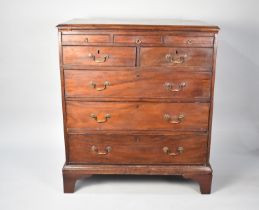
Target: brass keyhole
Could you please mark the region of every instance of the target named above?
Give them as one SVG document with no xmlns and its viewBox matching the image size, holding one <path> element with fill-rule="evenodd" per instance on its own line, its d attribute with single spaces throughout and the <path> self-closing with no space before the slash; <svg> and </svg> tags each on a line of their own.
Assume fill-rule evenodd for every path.
<svg viewBox="0 0 259 210">
<path fill-rule="evenodd" d="M 136 44 L 141 44 L 143 42 L 139 39 L 137 39 L 136 42 Z"/>
<path fill-rule="evenodd" d="M 192 40 L 187 40 L 187 44 L 190 44 L 188 45 L 192 44 Z"/>
<path fill-rule="evenodd" d="M 135 137 L 135 141 L 138 142 L 140 142 L 140 138 L 139 137 Z"/>
</svg>

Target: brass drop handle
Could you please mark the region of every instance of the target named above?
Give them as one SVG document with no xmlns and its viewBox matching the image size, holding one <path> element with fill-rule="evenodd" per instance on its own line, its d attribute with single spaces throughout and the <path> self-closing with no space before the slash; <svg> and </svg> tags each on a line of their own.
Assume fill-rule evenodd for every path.
<svg viewBox="0 0 259 210">
<path fill-rule="evenodd" d="M 83 40 L 86 42 L 88 42 L 89 41 L 87 37 Z"/>
<path fill-rule="evenodd" d="M 166 147 L 163 147 L 163 152 L 168 155 L 171 156 L 176 156 L 182 154 L 184 152 L 184 148 L 180 146 L 176 149 L 176 152 L 171 152 L 171 151 L 168 147 L 164 146 Z"/>
<path fill-rule="evenodd" d="M 180 64 L 184 63 L 185 59 L 187 56 L 186 54 L 180 55 L 179 56 L 177 52 L 175 55 L 174 55 L 170 53 L 165 56 L 166 61 L 174 64 Z"/>
<path fill-rule="evenodd" d="M 181 113 L 181 114 L 174 116 L 172 116 L 168 114 L 164 114 L 164 120 L 172 124 L 177 124 L 181 123 L 184 119 L 185 118 L 184 114 Z"/>
<path fill-rule="evenodd" d="M 106 155 L 111 152 L 112 149 L 111 146 L 106 146 L 104 150 L 104 152 L 100 152 L 98 148 L 97 147 L 93 145 L 91 148 L 92 151 L 94 152 L 98 155 Z"/>
<path fill-rule="evenodd" d="M 106 54 L 102 55 L 99 55 L 97 56 L 90 53 L 89 52 L 88 57 L 97 63 L 102 63 L 106 62 L 109 57 L 110 56 Z"/>
<path fill-rule="evenodd" d="M 91 80 L 90 85 L 92 88 L 98 90 L 96 91 L 101 91 L 106 89 L 108 85 L 109 87 L 111 85 L 109 81 L 105 81 L 103 85 L 105 86 L 98 88 L 97 87 L 96 83 L 95 83 L 92 81 Z"/>
<path fill-rule="evenodd" d="M 164 87 L 168 90 L 169 90 L 173 92 L 177 92 L 182 91 L 185 86 L 186 88 L 186 82 L 181 82 L 177 84 L 166 82 L 164 85 Z"/>
<path fill-rule="evenodd" d="M 91 114 L 90 117 L 94 119 L 94 121 L 95 119 L 97 123 L 103 123 L 107 122 L 108 119 L 112 117 L 111 116 L 110 114 L 105 114 L 104 119 L 98 119 L 97 115 L 95 114 Z"/>
</svg>

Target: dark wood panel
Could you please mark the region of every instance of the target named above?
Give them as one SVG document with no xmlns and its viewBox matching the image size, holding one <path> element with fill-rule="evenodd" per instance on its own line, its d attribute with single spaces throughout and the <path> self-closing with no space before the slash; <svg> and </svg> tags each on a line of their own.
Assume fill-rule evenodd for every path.
<svg viewBox="0 0 259 210">
<path fill-rule="evenodd" d="M 136 52 L 136 48 L 134 47 L 100 47 L 80 46 L 63 46 L 63 64 L 66 65 L 75 65 L 98 66 L 135 66 Z"/>
<path fill-rule="evenodd" d="M 79 34 L 75 35 L 62 35 L 62 44 L 71 45 L 85 44 L 92 43 L 107 43 L 111 41 L 111 36 L 108 34 L 104 35 L 96 34 L 84 34 L 78 35 Z"/>
<path fill-rule="evenodd" d="M 148 66 L 144 66 L 124 67 L 116 67 L 118 66 L 110 67 L 105 67 L 105 69 L 101 66 L 94 66 L 76 65 L 62 65 L 62 68 L 65 70 L 82 70 L 86 71 L 90 70 L 99 71 L 141 71 L 147 71 L 153 69 L 151 70 L 158 71 L 168 71 L 172 72 L 176 71 L 187 72 L 193 72 L 191 71 L 198 72 L 210 72 L 211 74 L 212 68 L 213 67 L 206 67 L 184 66 L 160 66 L 156 66 L 152 67 Z"/>
<path fill-rule="evenodd" d="M 124 164 L 108 164 L 110 165 L 104 164 L 68 164 L 63 166 L 63 173 L 68 174 L 74 174 L 78 176 L 86 174 L 86 175 L 99 174 L 121 174 L 125 175 L 129 174 L 138 175 L 182 175 L 186 174 L 190 175 L 192 174 L 207 175 L 212 174 L 212 169 L 210 164 L 195 165 L 186 164 L 188 165 L 166 165 L 166 167 L 163 165 L 150 165 L 138 164 L 134 165 Z"/>
<path fill-rule="evenodd" d="M 104 98 L 118 98 L 121 100 L 137 99 L 141 100 L 153 98 L 160 99 L 176 99 L 189 100 L 205 99 L 209 100 L 210 94 L 211 73 L 207 72 L 173 72 L 169 70 L 163 70 L 159 71 L 155 70 L 137 71 L 114 71 L 110 70 L 106 71 L 99 71 L 89 70 L 85 71 L 79 70 L 65 70 L 65 91 L 66 97 L 81 97 L 101 99 Z"/>
<path fill-rule="evenodd" d="M 69 163 L 77 163 L 100 164 L 104 163 L 115 164 L 202 164 L 206 162 L 207 146 L 207 135 L 193 135 L 185 136 L 187 135 L 173 136 L 129 136 L 107 135 L 69 135 Z"/>
<path fill-rule="evenodd" d="M 137 103 L 101 102 L 90 102 L 68 101 L 66 102 L 67 108 L 67 125 L 69 129 L 74 129 L 97 130 L 175 130 L 198 131 L 207 131 L 208 123 L 209 103 L 150 103 L 141 102 Z M 106 121 L 101 124 L 96 121 Z M 96 115 L 96 119 L 90 115 Z"/>
<path fill-rule="evenodd" d="M 185 66 L 208 67 L 212 67 L 213 55 L 213 49 L 211 48 L 183 48 L 161 47 L 142 47 L 140 53 L 140 60 L 141 66 Z"/>
<path fill-rule="evenodd" d="M 213 47 L 213 45 L 214 37 L 207 37 L 185 36 L 181 36 L 169 35 L 164 37 L 164 42 L 167 44 L 172 44 L 177 46 L 194 47 Z"/>
<path fill-rule="evenodd" d="M 114 35 L 114 42 L 117 43 L 132 43 L 139 44 L 156 43 L 161 43 L 161 36 L 153 35 L 121 35 Z"/>
<path fill-rule="evenodd" d="M 219 27 L 214 25 L 209 25 L 199 21 L 189 21 L 170 19 L 142 19 L 144 20 L 139 19 L 131 20 L 133 19 L 124 20 L 120 19 L 116 20 L 112 19 L 111 20 L 105 19 L 75 19 L 62 24 L 60 24 L 57 26 L 59 29 L 68 30 L 114 30 L 114 31 L 122 29 L 127 30 L 136 30 L 134 31 L 142 30 L 159 31 L 157 30 L 168 31 L 178 31 L 201 32 L 212 32 L 216 33 L 219 31 Z"/>
<path fill-rule="evenodd" d="M 217 51 L 218 41 L 218 36 L 219 35 L 215 34 L 214 42 L 213 55 L 213 67 L 212 72 L 211 89 L 211 101 L 210 105 L 209 120 L 209 126 L 208 126 L 210 133 L 209 131 L 208 140 L 208 157 L 207 159 L 209 163 L 210 154 L 210 151 L 212 128 L 213 109 L 214 99 L 214 90 L 215 82 L 216 64 Z"/>
<path fill-rule="evenodd" d="M 115 174 L 126 175 L 130 174 L 139 175 L 180 175 L 187 179 L 191 179 L 199 183 L 200 187 L 201 194 L 209 194 L 211 191 L 212 173 L 212 169 L 210 164 L 196 165 L 192 164 L 184 165 L 153 165 L 143 164 L 139 165 L 121 164 L 86 164 L 65 164 L 62 171 L 63 173 L 64 193 L 73 193 L 75 188 L 75 184 L 78 179 L 83 178 L 90 177 L 94 174 Z"/>
<path fill-rule="evenodd" d="M 183 36 L 202 37 L 214 37 L 215 33 L 213 32 L 207 32 L 187 31 L 183 31 L 179 30 L 179 31 L 174 30 L 170 31 L 150 30 L 131 30 L 119 29 L 115 31 L 116 30 L 108 29 L 102 29 L 92 30 L 82 29 L 80 30 L 66 30 L 62 31 L 62 35 L 85 35 L 90 34 L 105 35 L 109 34 L 118 35 L 144 36 L 167 36 L 171 35 L 178 36 Z"/>
</svg>

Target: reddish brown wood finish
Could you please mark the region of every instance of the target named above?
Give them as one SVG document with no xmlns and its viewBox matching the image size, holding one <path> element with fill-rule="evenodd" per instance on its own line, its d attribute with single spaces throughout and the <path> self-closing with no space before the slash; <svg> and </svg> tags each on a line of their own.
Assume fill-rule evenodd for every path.
<svg viewBox="0 0 259 210">
<path fill-rule="evenodd" d="M 200 184 L 201 193 L 208 194 L 211 190 L 212 170 L 209 163 L 213 101 L 218 26 L 191 25 L 168 24 L 168 21 L 159 25 L 116 23 L 118 24 L 97 24 L 97 22 L 73 21 L 58 26 L 59 30 L 60 67 L 61 71 L 62 97 L 66 154 L 66 162 L 63 170 L 64 192 L 74 192 L 75 181 L 82 177 L 97 174 L 178 175 L 195 180 Z M 184 153 L 177 153 L 176 148 L 184 147 Z M 166 113 L 173 117 L 166 121 L 163 117 Z M 165 88 L 165 83 L 171 83 L 170 88 Z M 111 114 L 107 119 L 103 118 L 107 113 Z M 184 115 L 184 118 L 175 118 L 180 114 Z M 184 88 L 178 85 L 184 81 Z M 164 146 L 168 147 L 169 151 L 165 152 Z M 107 80 L 110 85 L 103 86 Z M 96 113 L 95 118 L 88 116 Z M 111 150 L 106 150 L 107 146 L 111 146 Z M 105 121 L 99 124 L 96 120 Z"/>
<path fill-rule="evenodd" d="M 64 193 L 73 193 L 74 191 L 75 185 L 77 180 L 81 178 L 87 178 L 91 177 L 91 175 L 87 175 L 75 173 L 67 173 L 67 171 L 63 170 L 63 183 Z"/>
<path fill-rule="evenodd" d="M 192 179 L 198 182 L 200 186 L 200 190 L 202 194 L 209 194 L 211 189 L 212 174 L 212 170 L 210 165 L 165 165 L 167 166 L 161 165 L 110 165 L 112 164 L 106 165 L 99 164 L 97 165 L 89 165 L 71 164 L 63 166 L 64 188 L 64 192 L 70 193 L 74 191 L 74 187 L 76 180 L 82 177 L 87 176 L 94 174 L 118 174 L 125 175 L 129 174 L 136 175 L 180 175 L 187 179 Z"/>
<path fill-rule="evenodd" d="M 129 130 L 127 131 L 136 130 L 163 130 L 198 131 L 207 131 L 208 125 L 209 104 L 205 103 L 153 103 L 142 103 L 144 102 L 136 103 L 94 102 L 90 102 L 66 101 L 67 111 L 67 126 L 70 130 L 75 129 L 85 129 L 85 131 L 90 130 Z M 175 118 L 181 114 L 185 115 L 183 119 L 180 123 L 170 123 L 163 118 L 166 113 Z M 99 123 L 91 117 L 91 113 L 97 115 L 98 120 L 104 120 L 106 114 L 110 114 L 110 118 L 108 118 L 106 122 Z"/>
<path fill-rule="evenodd" d="M 193 100 L 199 100 L 210 101 L 211 72 L 176 72 L 169 70 L 163 70 L 159 71 L 155 70 L 135 71 L 134 70 L 126 71 L 114 71 L 110 70 L 102 71 L 90 70 L 86 71 L 78 70 L 67 70 L 64 72 L 65 76 L 65 93 L 66 97 L 80 97 L 100 99 L 107 98 L 121 100 L 119 101 L 133 99 L 137 100 L 144 99 L 154 99 L 158 100 L 165 99 L 172 100 L 174 99 L 186 101 Z M 110 85 L 106 87 L 104 83 L 108 81 Z M 170 88 L 166 87 L 169 83 L 173 86 Z M 106 88 L 98 92 L 97 88 Z M 96 84 L 95 88 L 91 85 L 92 83 Z M 181 84 L 185 84 L 182 88 Z"/>
<path fill-rule="evenodd" d="M 199 183 L 200 187 L 200 190 L 202 194 L 210 194 L 211 192 L 212 173 L 210 173 L 205 175 L 203 174 L 191 173 L 189 174 L 187 173 L 182 176 L 187 179 L 191 179 Z"/>
<path fill-rule="evenodd" d="M 143 47 L 140 52 L 141 54 L 141 60 L 140 62 L 141 66 L 185 66 L 206 67 L 212 67 L 213 55 L 213 49 L 209 48 L 185 48 L 153 47 Z M 174 57 L 179 58 L 183 57 L 183 59 L 184 59 L 182 63 L 177 63 L 169 62 L 166 58 L 167 55 L 171 55 Z"/>
<path fill-rule="evenodd" d="M 92 43 L 104 43 L 111 42 L 110 35 L 105 35 L 87 34 L 83 34 L 79 35 L 63 35 L 62 38 L 62 44 L 65 45 L 78 45 Z"/>
<path fill-rule="evenodd" d="M 161 43 L 161 36 L 155 35 L 145 35 L 115 35 L 114 38 L 114 43 L 132 43 L 139 44 L 156 43 Z"/>
<path fill-rule="evenodd" d="M 78 46 L 63 46 L 63 64 L 68 65 L 76 65 L 97 66 L 135 66 L 135 64 L 136 48 L 132 47 L 98 47 Z M 98 58 L 103 58 L 103 57 L 108 55 L 108 57 L 105 61 L 101 62 L 97 62 L 90 56 L 88 55 L 92 55 Z"/>
<path fill-rule="evenodd" d="M 151 33 L 154 31 L 173 32 L 184 32 L 192 33 L 203 32 L 203 34 L 210 33 L 218 33 L 219 27 L 214 25 L 210 25 L 200 21 L 192 21 L 194 20 L 189 21 L 173 19 L 130 19 L 118 20 L 110 19 L 104 18 L 106 19 L 75 19 L 62 23 L 57 26 L 60 30 L 67 31 L 73 30 L 77 31 L 88 30 L 113 30 L 115 33 L 119 30 L 129 30 L 135 32 L 143 31 L 144 30 Z"/>
<path fill-rule="evenodd" d="M 167 44 L 173 44 L 178 46 L 191 47 L 213 47 L 213 45 L 214 37 L 204 37 L 188 36 L 170 35 L 164 37 L 164 42 Z"/>
<path fill-rule="evenodd" d="M 115 135 L 106 135 L 102 136 L 94 135 L 69 135 L 69 164 L 76 164 L 84 163 L 89 164 L 132 164 L 205 164 L 207 152 L 206 150 L 207 144 L 207 135 L 189 135 L 155 136 L 137 136 Z M 168 155 L 163 150 L 164 147 L 168 147 L 174 155 Z M 184 151 L 180 153 L 176 150 L 180 147 L 183 147 Z M 92 151 L 92 146 L 96 146 L 99 151 Z M 105 152 L 107 147 L 111 148 L 111 152 Z M 106 153 L 104 154 L 98 154 L 98 152 Z"/>
</svg>

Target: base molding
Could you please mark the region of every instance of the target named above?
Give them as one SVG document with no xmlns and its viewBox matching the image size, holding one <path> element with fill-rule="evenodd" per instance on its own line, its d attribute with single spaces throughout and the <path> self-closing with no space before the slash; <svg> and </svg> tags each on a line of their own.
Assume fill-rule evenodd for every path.
<svg viewBox="0 0 259 210">
<path fill-rule="evenodd" d="M 73 193 L 74 191 L 76 181 L 81 178 L 89 177 L 92 175 L 110 174 L 133 175 L 180 175 L 187 179 L 191 179 L 199 183 L 200 187 L 201 194 L 209 194 L 211 191 L 212 173 L 212 169 L 210 165 L 149 165 L 67 165 L 65 164 L 62 171 L 63 175 L 64 193 Z"/>
</svg>

